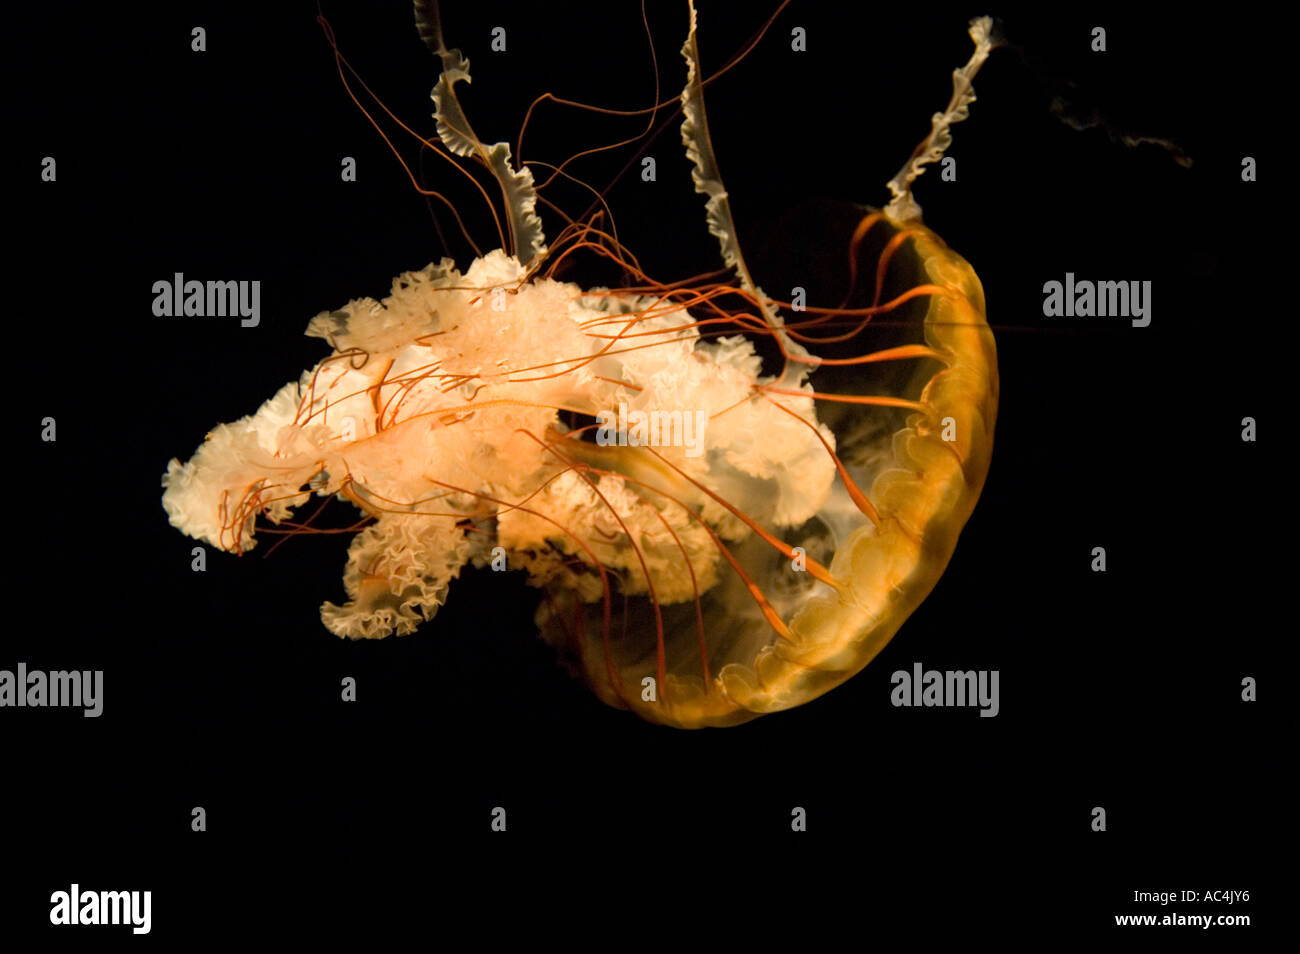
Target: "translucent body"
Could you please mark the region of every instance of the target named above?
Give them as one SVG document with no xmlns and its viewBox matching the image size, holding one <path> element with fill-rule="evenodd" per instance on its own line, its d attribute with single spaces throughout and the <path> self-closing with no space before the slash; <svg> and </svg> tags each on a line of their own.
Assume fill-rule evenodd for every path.
<svg viewBox="0 0 1300 954">
<path fill-rule="evenodd" d="M 889 422 L 900 413 L 872 407 L 837 417 L 834 429 L 838 453 L 854 483 L 865 489 L 880 518 L 875 525 L 852 504 L 842 482 L 836 483 L 812 519 L 783 531 L 788 542 L 823 560 L 837 585 L 822 584 L 751 535 L 734 551 L 737 560 L 789 629 L 783 636 L 766 619 L 738 572 L 700 598 L 703 629 L 709 642 L 711 679 L 706 682 L 697 648 L 693 606 L 671 612 L 668 683 L 655 701 L 643 699 L 643 680 L 655 677 L 654 639 L 644 610 L 631 616 L 642 625 L 622 630 L 617 619 L 607 642 L 600 621 L 588 614 L 580 626 L 563 617 L 573 601 L 539 613 L 548 640 L 575 656 L 587 680 L 609 704 L 630 706 L 646 719 L 687 727 L 738 724 L 759 714 L 797 706 L 837 686 L 867 665 L 932 589 L 952 555 L 958 536 L 979 497 L 989 465 L 998 397 L 995 345 L 986 321 L 982 286 L 971 267 L 926 228 L 908 225 L 911 264 L 931 283 L 951 290 L 951 296 L 933 295 L 890 335 L 894 341 L 923 341 L 945 358 L 945 367 L 917 372 L 898 389 L 898 396 L 927 406 L 927 413 L 911 413 L 897 430 Z M 732 499 L 752 514 L 765 514 L 769 489 L 758 483 Z M 862 376 L 857 387 L 870 391 L 880 378 Z M 952 440 L 943 440 L 945 423 Z"/>
</svg>

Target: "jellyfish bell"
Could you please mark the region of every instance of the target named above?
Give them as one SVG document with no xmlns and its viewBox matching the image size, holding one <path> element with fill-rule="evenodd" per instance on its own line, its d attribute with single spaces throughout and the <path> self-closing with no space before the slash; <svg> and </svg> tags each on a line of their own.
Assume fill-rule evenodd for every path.
<svg viewBox="0 0 1300 954">
<path fill-rule="evenodd" d="M 486 566 L 501 557 L 544 593 L 536 618 L 542 636 L 603 700 L 656 722 L 683 727 L 726 726 L 809 701 L 860 671 L 889 640 L 942 574 L 987 475 L 997 401 L 996 357 L 980 284 L 971 267 L 920 222 L 910 183 L 942 153 L 973 96 L 969 81 L 989 51 L 988 20 L 971 24 L 977 54 L 955 74 L 953 99 L 892 183 L 890 205 L 843 222 L 845 293 L 832 304 L 777 301 L 755 285 L 741 250 L 708 133 L 693 6 L 686 45 L 682 137 L 711 231 L 734 280 L 660 283 L 644 273 L 612 234 L 587 221 L 574 221 L 546 245 L 531 171 L 515 167 L 507 145 L 484 146 L 474 134 L 455 96 L 470 65 L 443 41 L 435 6 L 417 2 L 417 23 L 444 68 L 433 94 L 440 147 L 490 170 L 500 188 L 509 246 L 479 256 L 462 272 L 450 258 L 398 277 L 383 302 L 362 298 L 312 319 L 306 333 L 327 343 L 332 352 L 245 419 L 215 428 L 187 463 L 169 462 L 162 503 L 175 527 L 224 550 L 241 553 L 257 545 L 258 519 L 281 525 L 313 495 L 346 498 L 369 520 L 352 541 L 344 574 L 347 602 L 322 605 L 322 623 L 337 636 L 368 638 L 411 633 L 438 611 L 465 565 Z M 586 289 L 553 277 L 559 262 L 586 249 L 615 260 L 629 279 L 623 287 Z M 767 373 L 757 344 L 780 355 L 776 371 Z"/>
</svg>

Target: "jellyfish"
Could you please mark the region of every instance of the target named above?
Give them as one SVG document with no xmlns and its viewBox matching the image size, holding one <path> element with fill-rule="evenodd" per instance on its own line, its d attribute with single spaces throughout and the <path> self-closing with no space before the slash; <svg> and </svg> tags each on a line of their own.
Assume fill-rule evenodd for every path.
<svg viewBox="0 0 1300 954">
<path fill-rule="evenodd" d="M 244 419 L 214 427 L 187 463 L 172 459 L 162 479 L 164 508 L 174 527 L 225 552 L 248 553 L 267 524 L 309 530 L 293 513 L 313 496 L 348 500 L 360 513 L 343 577 L 347 600 L 321 606 L 322 624 L 339 637 L 367 639 L 412 633 L 437 613 L 465 566 L 520 569 L 543 594 L 535 617 L 541 636 L 602 701 L 675 728 L 731 726 L 812 700 L 864 669 L 932 589 L 948 563 L 988 473 L 998 396 L 996 354 L 981 285 L 970 265 L 923 225 L 911 183 L 944 152 L 974 97 L 971 80 L 991 50 L 989 19 L 971 22 L 975 53 L 954 75 L 953 97 L 888 188 L 892 198 L 883 209 L 863 208 L 844 229 L 845 299 L 822 304 L 778 300 L 756 285 L 740 246 L 709 133 L 693 3 L 684 47 L 681 138 L 726 270 L 712 280 L 663 281 L 645 273 L 600 214 L 571 221 L 547 243 L 532 169 L 513 162 L 509 145 L 481 143 L 457 100 L 456 85 L 469 80 L 469 62 L 444 42 L 436 4 L 418 0 L 416 25 L 442 66 L 433 94 L 437 139 L 430 147 L 489 170 L 500 190 L 502 246 L 474 259 L 463 272 L 451 258 L 397 276 L 383 301 L 361 298 L 311 319 L 306 331 L 330 352 Z M 585 288 L 555 278 L 557 264 L 580 254 L 616 261 L 627 281 L 620 287 Z"/>
</svg>

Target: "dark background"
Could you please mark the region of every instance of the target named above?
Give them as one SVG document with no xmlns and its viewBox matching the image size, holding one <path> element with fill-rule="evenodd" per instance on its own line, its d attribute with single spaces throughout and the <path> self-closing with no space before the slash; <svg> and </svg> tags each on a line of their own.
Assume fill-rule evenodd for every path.
<svg viewBox="0 0 1300 954">
<path fill-rule="evenodd" d="M 2 711 L 4 837 L 24 866 L 2 917 L 15 931 L 47 924 L 49 892 L 69 885 L 153 888 L 155 936 L 177 936 L 220 917 L 198 886 L 236 884 L 241 903 L 274 917 L 291 886 L 324 884 L 320 905 L 367 912 L 354 892 L 421 885 L 452 870 L 541 871 L 576 904 L 614 872 L 666 865 L 665 892 L 738 886 L 773 895 L 828 877 L 854 896 L 860 918 L 978 907 L 991 937 L 1026 916 L 1071 932 L 1162 909 L 1132 903 L 1133 890 L 1252 890 L 1251 913 L 1265 905 L 1283 754 L 1280 749 L 1283 553 L 1289 497 L 1277 466 L 1291 246 L 1282 243 L 1272 29 L 1247 19 L 1206 25 L 1119 7 L 1020 12 L 934 5 L 889 11 L 795 0 L 756 51 L 706 91 L 714 142 L 747 250 L 801 242 L 775 225 L 784 212 L 816 197 L 883 205 L 889 180 L 947 100 L 971 15 L 1000 13 L 1008 41 L 979 74 L 971 119 L 953 128 L 959 181 L 942 183 L 933 167 L 915 189 L 927 221 L 982 277 L 999 352 L 1002 397 L 989 482 L 943 579 L 865 672 L 817 701 L 728 730 L 668 731 L 602 705 L 557 668 L 531 623 L 538 596 L 519 579 L 469 572 L 432 623 L 410 637 L 351 644 L 320 625 L 318 604 L 340 598 L 348 536 L 302 537 L 240 559 L 210 551 L 206 574 L 190 572 L 190 541 L 167 524 L 158 480 L 171 456 L 187 459 L 211 425 L 243 416 L 325 353 L 301 332 L 317 312 L 388 291 L 392 276 L 446 254 L 428 206 L 343 88 L 312 4 L 156 4 L 151 12 L 70 5 L 20 13 L 5 37 L 10 221 L 7 438 L 12 556 L 0 668 L 105 670 L 105 715 L 30 709 Z M 483 141 L 514 140 L 529 102 L 543 92 L 623 109 L 651 102 L 654 76 L 637 3 L 444 5 L 445 31 L 473 64 L 464 107 Z M 673 121 L 650 145 L 659 181 L 641 182 L 635 145 L 573 167 L 601 187 L 634 162 L 610 195 L 624 242 L 665 281 L 718 265 Z M 437 63 L 417 38 L 406 2 L 324 4 L 343 52 L 394 113 L 427 137 Z M 173 274 L 262 280 L 262 323 L 153 317 L 151 284 Z M 890 675 L 917 662 L 936 669 L 1000 669 L 1001 713 L 891 707 Z M 1082 278 L 1152 281 L 1154 321 L 1042 318 L 1042 284 L 1070 271 Z M 643 123 L 546 106 L 529 123 L 524 156 L 548 161 L 641 132 Z M 776 5 L 701 3 L 699 43 L 712 72 L 758 29 Z M 650 4 L 663 100 L 681 89 L 685 4 Z M 1120 133 L 1168 138 L 1194 161 L 1189 170 L 1158 146 L 1124 147 L 1103 129 L 1073 130 L 1048 109 L 1054 95 Z M 485 248 L 497 245 L 469 190 L 426 156 L 423 181 L 449 191 Z M 489 810 L 507 807 L 509 833 L 489 832 Z M 589 200 L 558 188 L 553 198 L 576 214 Z M 1240 182 L 1244 155 L 1258 159 L 1261 182 Z M 58 183 L 38 181 L 44 155 L 57 157 Z M 1260 680 L 1260 702 L 1239 700 L 1245 675 Z M 339 181 L 342 156 L 357 158 L 359 182 Z M 1108 52 L 1089 52 L 1094 25 L 1108 28 Z M 1259 420 L 1259 443 L 1239 439 L 1244 415 Z M 808 809 L 808 833 L 789 831 L 794 805 Z M 358 702 L 338 700 L 343 676 L 358 679 Z M 58 419 L 58 443 L 38 440 L 44 416 Z M 792 27 L 808 29 L 808 52 L 789 51 Z M 1092 547 L 1107 548 L 1108 572 L 1089 571 Z M 192 26 L 207 29 L 207 53 L 190 52 Z M 189 831 L 193 806 L 207 809 L 208 832 Z M 1092 807 L 1105 806 L 1109 831 L 1090 831 Z M 488 49 L 496 25 L 507 28 L 507 53 Z M 470 256 L 438 214 L 460 266 Z M 419 147 L 385 121 L 408 160 Z"/>
</svg>

